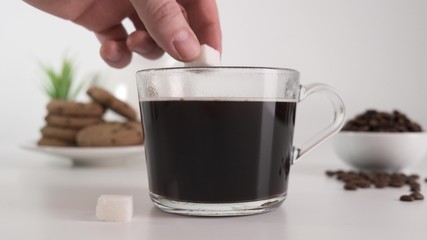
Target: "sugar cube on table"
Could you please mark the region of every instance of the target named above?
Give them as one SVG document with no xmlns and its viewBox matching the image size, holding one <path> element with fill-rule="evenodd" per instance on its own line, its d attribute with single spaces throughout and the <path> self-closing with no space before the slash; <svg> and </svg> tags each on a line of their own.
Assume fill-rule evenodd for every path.
<svg viewBox="0 0 427 240">
<path fill-rule="evenodd" d="M 131 221 L 133 214 L 133 197 L 130 195 L 101 195 L 98 199 L 96 207 L 96 216 L 98 220 L 114 222 L 127 222 Z"/>
<path fill-rule="evenodd" d="M 209 46 L 209 45 L 204 44 L 200 46 L 200 53 L 198 57 L 194 61 L 186 63 L 185 64 L 186 67 L 190 67 L 209 66 L 217 66 L 221 64 L 221 57 L 219 51 Z"/>
</svg>

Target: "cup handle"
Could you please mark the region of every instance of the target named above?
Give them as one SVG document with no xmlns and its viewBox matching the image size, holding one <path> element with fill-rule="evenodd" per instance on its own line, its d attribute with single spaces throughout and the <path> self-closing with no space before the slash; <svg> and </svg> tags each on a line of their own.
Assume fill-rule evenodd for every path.
<svg viewBox="0 0 427 240">
<path fill-rule="evenodd" d="M 302 157 L 311 151 L 316 147 L 331 137 L 335 134 L 340 131 L 340 130 L 344 124 L 345 114 L 345 108 L 344 103 L 340 95 L 336 91 L 335 89 L 328 85 L 324 84 L 316 83 L 305 85 L 300 87 L 300 94 L 298 102 L 303 100 L 310 95 L 314 93 L 321 93 L 327 95 L 333 106 L 334 110 L 334 117 L 333 122 L 320 132 L 306 142 L 299 148 L 294 148 L 294 159 L 292 163 L 294 163 Z"/>
</svg>

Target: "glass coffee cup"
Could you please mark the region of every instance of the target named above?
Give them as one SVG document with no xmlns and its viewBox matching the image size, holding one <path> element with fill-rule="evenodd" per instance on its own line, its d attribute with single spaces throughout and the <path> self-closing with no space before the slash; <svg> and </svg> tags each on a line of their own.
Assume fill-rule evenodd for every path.
<svg viewBox="0 0 427 240">
<path fill-rule="evenodd" d="M 298 71 L 280 68 L 244 67 L 195 67 L 193 68 L 176 68 L 150 69 L 137 72 L 137 83 L 142 122 L 145 135 L 145 150 L 150 196 L 156 206 L 167 212 L 189 215 L 206 216 L 224 216 L 247 215 L 270 211 L 279 207 L 286 198 L 290 166 L 307 153 L 340 130 L 344 122 L 344 103 L 334 89 L 324 84 L 300 85 Z M 330 125 L 299 148 L 293 146 L 295 116 L 298 103 L 311 94 L 316 92 L 325 94 L 330 98 L 334 111 L 334 119 Z"/>
</svg>

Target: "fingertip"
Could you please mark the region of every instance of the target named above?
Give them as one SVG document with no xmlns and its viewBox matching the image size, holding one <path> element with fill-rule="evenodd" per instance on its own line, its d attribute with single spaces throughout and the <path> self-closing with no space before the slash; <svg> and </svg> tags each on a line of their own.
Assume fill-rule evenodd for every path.
<svg viewBox="0 0 427 240">
<path fill-rule="evenodd" d="M 133 4 L 145 27 L 158 46 L 174 58 L 180 61 L 188 62 L 196 59 L 200 52 L 200 44 L 195 34 L 189 25 L 188 17 L 190 17 L 180 3 L 182 1 L 170 0 L 164 0 L 162 1 L 154 0 L 148 1 L 132 1 Z"/>
<path fill-rule="evenodd" d="M 109 40 L 111 41 L 105 41 L 101 46 L 100 50 L 100 54 L 104 61 L 109 65 L 116 68 L 123 68 L 127 66 L 130 62 L 132 57 L 131 53 L 127 47 L 125 42 L 124 41 L 116 42 L 118 41 L 113 41 Z"/>
<path fill-rule="evenodd" d="M 186 62 L 191 61 L 197 58 L 200 53 L 200 44 L 197 38 L 192 31 L 190 31 L 186 29 L 179 31 L 175 33 L 172 39 L 172 44 L 177 54 L 177 56 L 175 56 L 171 55 L 176 58 L 178 60 Z"/>
<path fill-rule="evenodd" d="M 160 48 L 146 31 L 139 30 L 130 34 L 127 40 L 127 47 L 132 51 L 148 59 L 152 59 L 152 60 L 160 58 L 164 53 L 164 51 Z"/>
</svg>

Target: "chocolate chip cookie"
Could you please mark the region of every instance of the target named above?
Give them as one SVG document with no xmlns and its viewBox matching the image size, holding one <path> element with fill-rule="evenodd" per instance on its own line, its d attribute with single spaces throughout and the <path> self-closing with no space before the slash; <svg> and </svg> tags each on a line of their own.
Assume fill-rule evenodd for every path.
<svg viewBox="0 0 427 240">
<path fill-rule="evenodd" d="M 107 91 L 99 87 L 98 87 L 92 86 L 94 87 L 90 87 L 87 91 L 87 94 L 96 102 L 106 107 L 111 109 L 115 112 L 133 121 L 136 119 L 136 113 L 129 104 L 120 100 Z"/>
<path fill-rule="evenodd" d="M 89 147 L 107 147 L 136 145 L 143 144 L 143 133 L 141 123 L 137 122 L 107 122 L 87 127 L 79 131 L 76 138 L 78 146 Z"/>
<path fill-rule="evenodd" d="M 85 127 L 103 122 L 102 118 L 96 117 L 78 117 L 55 115 L 49 114 L 45 119 L 47 123 L 48 126 L 58 127 L 62 127 L 76 129 L 81 129 Z"/>
<path fill-rule="evenodd" d="M 104 108 L 100 104 L 96 103 L 83 103 L 72 101 L 57 100 L 53 100 L 47 105 L 47 109 L 50 115 L 51 114 L 66 116 L 70 116 L 91 117 L 101 117 L 104 112 Z"/>
<path fill-rule="evenodd" d="M 41 129 L 41 132 L 43 136 L 43 137 L 52 138 L 65 141 L 74 142 L 75 142 L 76 136 L 78 132 L 78 130 L 74 129 L 62 128 L 56 127 L 46 126 Z"/>
</svg>

